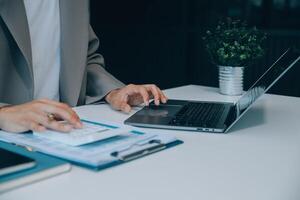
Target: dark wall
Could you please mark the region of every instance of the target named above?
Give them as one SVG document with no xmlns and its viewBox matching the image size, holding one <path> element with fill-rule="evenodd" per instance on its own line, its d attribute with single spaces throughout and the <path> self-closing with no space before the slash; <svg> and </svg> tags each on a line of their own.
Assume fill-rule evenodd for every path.
<svg viewBox="0 0 300 200">
<path fill-rule="evenodd" d="M 163 88 L 167 88 L 187 84 L 198 84 L 212 86 L 218 86 L 217 68 L 210 61 L 203 47 L 201 37 L 205 31 L 215 25 L 218 20 L 228 16 L 241 19 L 246 19 L 250 25 L 255 25 L 268 33 L 267 52 L 266 56 L 254 65 L 247 68 L 245 84 L 248 88 L 265 69 L 288 47 L 292 45 L 300 46 L 300 12 L 298 0 L 283 0 L 279 5 L 271 0 L 227 0 L 222 1 L 218 0 L 114 0 L 107 1 L 99 0 L 91 0 L 91 23 L 101 42 L 100 51 L 104 56 L 106 60 L 107 69 L 118 78 L 126 83 L 154 83 Z M 283 78 L 271 91 L 273 93 L 300 96 L 300 81 L 298 77 L 300 73 L 300 66 L 298 65 Z"/>
</svg>

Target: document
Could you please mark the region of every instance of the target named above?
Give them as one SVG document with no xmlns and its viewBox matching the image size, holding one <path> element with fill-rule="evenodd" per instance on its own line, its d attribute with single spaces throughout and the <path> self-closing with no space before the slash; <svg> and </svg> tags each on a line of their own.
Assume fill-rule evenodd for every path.
<svg viewBox="0 0 300 200">
<path fill-rule="evenodd" d="M 83 125 L 83 128 L 79 129 L 74 129 L 68 133 L 59 132 L 51 130 L 47 130 L 43 132 L 33 132 L 34 135 L 45 138 L 46 139 L 52 140 L 68 145 L 75 146 L 79 146 L 98 141 L 103 140 L 122 135 L 124 133 L 130 132 L 131 130 L 130 129 L 120 128 L 121 127 L 113 128 L 102 125 L 89 122 L 82 121 Z"/>
<path fill-rule="evenodd" d="M 98 167 L 119 160 L 118 157 L 112 155 L 116 152 L 123 152 L 129 149 L 137 149 L 137 151 L 142 148 L 142 146 L 147 144 L 151 141 L 158 141 L 165 144 L 173 142 L 177 140 L 175 137 L 150 133 L 146 133 L 139 131 L 134 130 L 132 131 L 128 131 L 128 126 L 127 128 L 122 125 L 118 126 L 97 122 L 98 126 L 102 126 L 115 127 L 126 130 L 122 135 L 104 140 L 99 141 L 81 146 L 72 146 L 61 143 L 54 140 L 50 140 L 45 138 L 36 136 L 31 133 L 17 134 L 0 131 L 0 140 L 7 142 L 12 143 L 26 147 L 28 149 L 44 153 L 58 157 L 60 157 L 73 162 L 86 165 L 93 167 Z"/>
</svg>

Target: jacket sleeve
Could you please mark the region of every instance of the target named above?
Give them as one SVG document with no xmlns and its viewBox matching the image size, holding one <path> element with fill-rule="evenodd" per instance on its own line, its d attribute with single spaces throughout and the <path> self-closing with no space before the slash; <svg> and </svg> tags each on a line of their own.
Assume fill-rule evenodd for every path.
<svg viewBox="0 0 300 200">
<path fill-rule="evenodd" d="M 86 100 L 86 104 L 89 104 L 102 100 L 110 91 L 125 86 L 122 82 L 118 80 L 104 69 L 105 65 L 104 64 L 104 60 L 103 56 L 97 53 L 96 52 L 99 46 L 99 41 L 90 25 L 89 28 L 89 43 L 88 47 L 87 70 L 87 77 Z"/>
</svg>

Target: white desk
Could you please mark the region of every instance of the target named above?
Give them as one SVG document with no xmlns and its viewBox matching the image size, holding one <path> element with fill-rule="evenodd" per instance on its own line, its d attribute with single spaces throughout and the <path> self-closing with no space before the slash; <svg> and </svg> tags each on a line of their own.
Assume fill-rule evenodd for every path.
<svg viewBox="0 0 300 200">
<path fill-rule="evenodd" d="M 160 130 L 153 130 L 166 134 L 173 134 L 186 143 L 175 147 L 129 163 L 98 172 L 91 171 L 74 166 L 72 172 L 14 190 L 1 196 L 1 200 L 33 199 L 44 200 L 69 199 L 75 200 L 92 199 L 140 200 L 161 199 L 183 200 L 187 199 L 222 200 L 300 200 L 300 133 L 299 129 L 300 109 L 300 98 L 287 97 L 274 95 L 265 95 L 240 121 L 228 134 L 215 134 Z M 175 89 L 167 90 L 168 97 L 175 98 L 233 101 L 237 98 L 226 97 L 218 94 L 216 89 L 197 86 L 188 86 Z M 79 114 L 83 117 L 95 120 L 103 118 L 118 122 L 124 121 L 128 116 L 111 110 L 107 105 L 78 107 Z"/>
</svg>

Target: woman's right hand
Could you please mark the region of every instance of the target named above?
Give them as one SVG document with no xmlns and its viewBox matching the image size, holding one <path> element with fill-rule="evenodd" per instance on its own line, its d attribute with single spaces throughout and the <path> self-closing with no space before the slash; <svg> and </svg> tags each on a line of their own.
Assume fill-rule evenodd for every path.
<svg viewBox="0 0 300 200">
<path fill-rule="evenodd" d="M 74 128 L 82 128 L 82 124 L 78 116 L 72 108 L 65 104 L 50 100 L 45 99 L 37 100 L 27 103 L 14 106 L 8 106 L 0 108 L 0 129 L 5 131 L 17 133 L 29 131 L 30 130 L 40 132 L 50 129 L 62 132 L 70 132 Z M 55 119 L 61 119 L 69 123 L 62 123 L 56 120 Z M 54 119 L 52 118 L 48 116 L 53 116 L 56 118 Z"/>
</svg>

